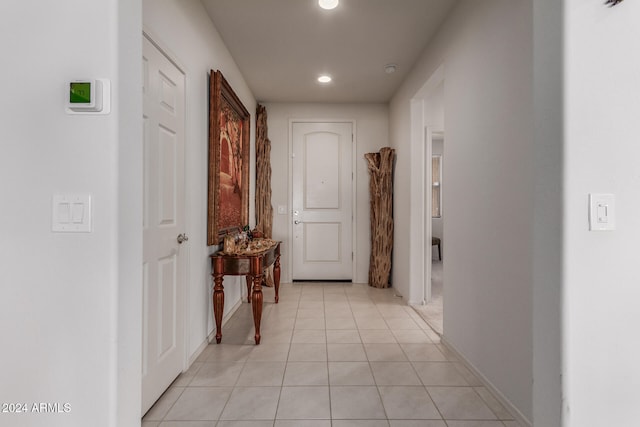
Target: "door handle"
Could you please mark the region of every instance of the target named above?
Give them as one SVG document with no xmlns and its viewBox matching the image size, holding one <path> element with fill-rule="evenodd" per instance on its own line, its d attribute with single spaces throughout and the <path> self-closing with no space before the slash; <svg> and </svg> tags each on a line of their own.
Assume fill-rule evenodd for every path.
<svg viewBox="0 0 640 427">
<path fill-rule="evenodd" d="M 177 241 L 180 245 L 181 244 L 186 241 L 188 241 L 188 237 L 187 235 L 183 233 L 184 234 L 179 234 L 177 237 Z"/>
<path fill-rule="evenodd" d="M 298 225 L 297 224 L 303 223 L 302 222 L 304 221 L 296 220 L 295 219 L 294 224 Z"/>
</svg>

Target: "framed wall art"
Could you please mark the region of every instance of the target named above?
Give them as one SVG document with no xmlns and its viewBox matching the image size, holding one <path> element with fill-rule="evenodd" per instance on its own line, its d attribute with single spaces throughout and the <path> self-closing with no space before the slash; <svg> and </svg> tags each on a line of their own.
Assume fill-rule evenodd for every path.
<svg viewBox="0 0 640 427">
<path fill-rule="evenodd" d="M 248 224 L 249 210 L 249 153 L 250 115 L 230 86 L 220 71 L 211 71 L 209 85 L 210 92 L 209 105 L 209 147 L 208 170 L 208 212 L 207 245 L 218 245 L 226 234 L 239 232 L 243 225 Z"/>
</svg>

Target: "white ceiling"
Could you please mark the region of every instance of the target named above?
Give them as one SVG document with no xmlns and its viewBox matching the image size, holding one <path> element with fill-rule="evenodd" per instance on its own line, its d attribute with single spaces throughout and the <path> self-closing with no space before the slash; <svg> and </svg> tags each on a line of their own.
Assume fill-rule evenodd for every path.
<svg viewBox="0 0 640 427">
<path fill-rule="evenodd" d="M 341 0 L 338 8 L 329 11 L 319 8 L 316 0 L 201 0 L 204 6 L 235 60 L 257 100 L 263 102 L 318 102 L 353 103 L 388 102 L 456 0 Z M 331 74 L 333 82 L 328 85 L 320 85 L 316 80 L 321 73 Z M 385 74 L 384 66 L 390 63 L 398 64 L 394 74 Z"/>
</svg>

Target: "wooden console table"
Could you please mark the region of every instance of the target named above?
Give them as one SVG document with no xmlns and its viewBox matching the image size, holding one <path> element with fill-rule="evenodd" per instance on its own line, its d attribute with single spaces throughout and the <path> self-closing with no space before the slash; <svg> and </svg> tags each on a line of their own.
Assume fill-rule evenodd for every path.
<svg viewBox="0 0 640 427">
<path fill-rule="evenodd" d="M 255 341 L 256 345 L 260 344 L 260 327 L 263 303 L 262 284 L 264 270 L 273 264 L 274 270 L 275 304 L 279 299 L 280 265 L 280 241 L 273 246 L 265 251 L 248 254 L 227 254 L 220 252 L 210 255 L 212 266 L 214 284 L 213 303 L 213 308 L 216 326 L 216 342 L 220 344 L 222 336 L 221 327 L 224 308 L 224 294 L 223 279 L 225 275 L 246 276 L 248 294 L 252 307 L 255 329 Z"/>
</svg>

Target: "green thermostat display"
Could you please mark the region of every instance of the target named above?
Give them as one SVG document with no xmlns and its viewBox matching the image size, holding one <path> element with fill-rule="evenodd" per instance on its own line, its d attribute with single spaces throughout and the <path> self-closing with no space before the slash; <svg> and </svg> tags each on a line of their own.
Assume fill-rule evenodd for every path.
<svg viewBox="0 0 640 427">
<path fill-rule="evenodd" d="M 70 82 L 69 104 L 82 104 L 87 105 L 92 103 L 91 88 L 91 82 Z"/>
<path fill-rule="evenodd" d="M 110 81 L 107 79 L 91 79 L 84 78 L 68 81 L 66 82 L 64 95 L 65 109 L 68 114 L 109 114 L 110 110 Z"/>
</svg>

